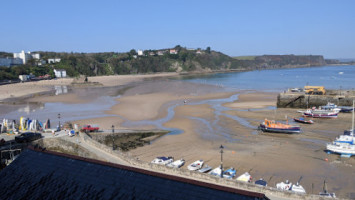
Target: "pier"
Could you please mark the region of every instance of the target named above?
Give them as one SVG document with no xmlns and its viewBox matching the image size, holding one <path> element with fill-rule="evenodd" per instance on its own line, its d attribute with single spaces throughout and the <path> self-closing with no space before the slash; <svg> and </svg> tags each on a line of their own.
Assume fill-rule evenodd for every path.
<svg viewBox="0 0 355 200">
<path fill-rule="evenodd" d="M 291 90 L 285 91 L 284 92 L 279 94 L 277 98 L 277 107 L 280 108 L 306 108 L 322 106 L 327 104 L 328 102 L 333 103 L 339 106 L 352 106 L 352 102 L 355 97 L 355 91 L 353 90 L 328 90 L 327 88 L 325 95 L 313 95 L 305 94 L 305 92 L 292 92 Z"/>
</svg>

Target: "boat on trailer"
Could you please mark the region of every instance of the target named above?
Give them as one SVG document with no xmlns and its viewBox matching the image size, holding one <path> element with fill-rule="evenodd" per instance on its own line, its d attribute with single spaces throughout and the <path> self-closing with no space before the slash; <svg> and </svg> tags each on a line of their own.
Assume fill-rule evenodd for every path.
<svg viewBox="0 0 355 200">
<path fill-rule="evenodd" d="M 238 176 L 236 180 L 238 181 L 245 182 L 251 182 L 252 180 L 252 176 L 247 172 L 245 172 L 245 173 L 239 176 L 239 178 Z"/>
<path fill-rule="evenodd" d="M 172 162 L 173 162 L 173 157 L 158 157 L 154 159 L 151 163 L 153 164 L 166 165 Z"/>
<path fill-rule="evenodd" d="M 184 165 L 185 161 L 184 159 L 179 159 L 181 160 L 177 160 L 166 165 L 169 167 L 175 168 L 179 168 Z"/>
<path fill-rule="evenodd" d="M 258 179 L 260 180 L 255 181 L 255 184 L 258 185 L 265 186 L 266 188 L 267 184 L 267 180 L 266 182 L 263 178 Z"/>
<path fill-rule="evenodd" d="M 228 179 L 232 179 L 236 174 L 236 171 L 233 167 L 223 172 L 223 177 Z"/>
<path fill-rule="evenodd" d="M 280 122 L 276 122 L 273 120 L 269 120 L 265 119 L 264 122 L 259 125 L 259 129 L 260 129 L 264 132 L 282 133 L 287 133 L 291 134 L 295 133 L 299 133 L 301 132 L 301 128 L 299 126 L 295 126 L 287 124 L 282 123 Z"/>
<path fill-rule="evenodd" d="M 206 173 L 210 171 L 211 169 L 212 171 L 212 167 L 206 164 L 203 168 L 199 169 L 198 171 L 202 173 Z"/>
<path fill-rule="evenodd" d="M 221 176 L 222 170 L 220 166 L 218 167 L 217 167 L 208 173 L 215 176 Z"/>
<path fill-rule="evenodd" d="M 315 122 L 312 120 L 308 120 L 302 117 L 298 117 L 300 118 L 293 118 L 294 121 L 300 123 L 308 124 L 312 124 Z"/>
</svg>

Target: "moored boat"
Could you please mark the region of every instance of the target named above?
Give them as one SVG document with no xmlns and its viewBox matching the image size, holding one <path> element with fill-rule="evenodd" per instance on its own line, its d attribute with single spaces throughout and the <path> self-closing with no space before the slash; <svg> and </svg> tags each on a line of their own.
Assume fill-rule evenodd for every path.
<svg viewBox="0 0 355 200">
<path fill-rule="evenodd" d="M 338 112 L 334 111 L 320 110 L 316 110 L 318 109 L 310 110 L 310 109 L 306 111 L 303 114 L 303 116 L 307 117 L 320 118 L 337 118 L 338 114 Z"/>
<path fill-rule="evenodd" d="M 306 194 L 306 192 L 302 185 L 298 184 L 300 183 L 298 181 L 297 183 L 292 185 L 290 190 L 294 192 Z"/>
<path fill-rule="evenodd" d="M 172 162 L 173 162 L 173 157 L 158 157 L 154 159 L 151 163 L 153 164 L 166 165 Z"/>
<path fill-rule="evenodd" d="M 236 174 L 236 171 L 233 167 L 223 172 L 223 177 L 228 179 L 232 179 Z"/>
<path fill-rule="evenodd" d="M 301 117 L 299 118 L 294 118 L 292 119 L 296 122 L 307 124 L 312 124 L 315 122 L 312 120 L 306 120 L 305 118 Z"/>
<path fill-rule="evenodd" d="M 318 194 L 322 197 L 329 198 L 336 198 L 336 197 L 335 193 L 329 193 L 327 189 L 326 183 L 325 179 L 324 181 L 323 190 Z"/>
<path fill-rule="evenodd" d="M 238 176 L 236 180 L 238 181 L 245 182 L 251 182 L 252 180 L 252 176 L 247 172 L 245 172 L 245 173 L 239 176 L 239 178 Z"/>
<path fill-rule="evenodd" d="M 267 182 L 262 178 L 258 179 L 260 180 L 255 181 L 255 183 L 256 185 L 267 186 Z"/>
<path fill-rule="evenodd" d="M 220 166 L 218 167 L 217 167 L 208 173 L 215 176 L 221 176 L 222 171 Z"/>
<path fill-rule="evenodd" d="M 212 167 L 206 164 L 203 168 L 199 169 L 198 171 L 202 173 L 206 173 L 210 171 L 211 169 L 212 171 Z"/>
<path fill-rule="evenodd" d="M 166 165 L 169 167 L 175 168 L 179 168 L 184 165 L 185 161 L 184 159 L 179 159 L 181 160 L 177 160 Z"/>
<path fill-rule="evenodd" d="M 202 160 L 198 160 L 194 162 L 189 165 L 188 165 L 187 169 L 188 167 L 188 170 L 193 171 L 201 169 L 204 163 L 204 161 Z"/>
<path fill-rule="evenodd" d="M 265 132 L 283 133 L 299 133 L 301 132 L 301 128 L 299 126 L 295 126 L 278 122 L 272 121 L 274 120 L 269 120 L 265 119 L 265 121 L 261 124 L 259 125 L 259 129 L 260 129 Z"/>
<path fill-rule="evenodd" d="M 276 184 L 277 189 L 282 190 L 290 190 L 290 189 L 292 185 L 291 181 L 290 183 L 289 180 L 284 181 L 286 182 L 281 182 Z"/>
</svg>

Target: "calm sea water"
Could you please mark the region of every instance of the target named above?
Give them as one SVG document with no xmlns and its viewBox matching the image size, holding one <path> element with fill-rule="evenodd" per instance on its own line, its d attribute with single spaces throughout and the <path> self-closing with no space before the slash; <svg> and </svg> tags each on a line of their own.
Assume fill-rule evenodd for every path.
<svg viewBox="0 0 355 200">
<path fill-rule="evenodd" d="M 198 76 L 193 76 L 183 79 L 186 81 L 199 83 L 216 85 L 234 89 L 239 89 L 246 90 L 250 89 L 254 90 L 281 91 L 290 88 L 298 87 L 302 88 L 306 85 L 324 86 L 329 89 L 355 89 L 355 66 L 323 66 L 321 67 L 302 68 L 290 69 L 280 69 L 266 70 L 243 72 L 224 73 Z"/>
</svg>

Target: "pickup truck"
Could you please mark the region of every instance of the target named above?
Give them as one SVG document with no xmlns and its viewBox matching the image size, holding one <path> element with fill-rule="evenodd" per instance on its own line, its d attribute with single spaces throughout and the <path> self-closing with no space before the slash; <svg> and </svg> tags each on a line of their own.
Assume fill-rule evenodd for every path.
<svg viewBox="0 0 355 200">
<path fill-rule="evenodd" d="M 98 132 L 99 131 L 99 127 L 98 126 L 88 125 L 84 125 L 81 129 L 82 132 L 87 132 L 85 133 L 92 132 Z"/>
</svg>

